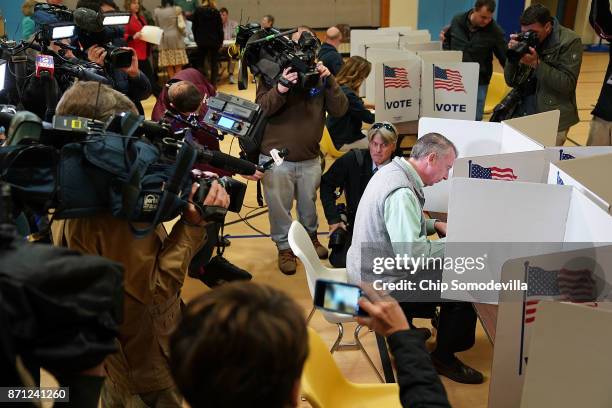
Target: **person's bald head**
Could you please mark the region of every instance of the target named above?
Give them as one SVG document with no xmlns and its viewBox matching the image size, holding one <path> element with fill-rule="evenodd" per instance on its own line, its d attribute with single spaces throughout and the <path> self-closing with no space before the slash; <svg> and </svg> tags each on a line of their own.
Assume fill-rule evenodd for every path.
<svg viewBox="0 0 612 408">
<path fill-rule="evenodd" d="M 202 104 L 203 96 L 197 87 L 191 81 L 181 81 L 172 84 L 168 90 L 168 99 L 171 107 L 182 114 L 189 114 L 198 112 Z"/>
<path fill-rule="evenodd" d="M 326 32 L 326 43 L 332 45 L 337 48 L 341 42 L 342 38 L 342 34 L 341 31 L 336 27 L 334 26 L 329 28 Z"/>
</svg>

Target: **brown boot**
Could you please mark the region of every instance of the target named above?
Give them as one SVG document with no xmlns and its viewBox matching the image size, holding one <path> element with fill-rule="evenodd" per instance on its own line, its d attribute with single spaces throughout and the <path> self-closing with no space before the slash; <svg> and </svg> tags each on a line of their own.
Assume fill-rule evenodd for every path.
<svg viewBox="0 0 612 408">
<path fill-rule="evenodd" d="M 296 261 L 296 257 L 290 248 L 283 250 L 278 250 L 278 266 L 281 272 L 286 275 L 292 275 L 296 273 L 296 268 L 297 266 Z"/>
<path fill-rule="evenodd" d="M 316 234 L 312 235 L 310 235 L 311 240 L 314 246 L 316 252 L 320 260 L 321 259 L 327 259 L 328 257 L 328 250 L 319 242 Z"/>
</svg>

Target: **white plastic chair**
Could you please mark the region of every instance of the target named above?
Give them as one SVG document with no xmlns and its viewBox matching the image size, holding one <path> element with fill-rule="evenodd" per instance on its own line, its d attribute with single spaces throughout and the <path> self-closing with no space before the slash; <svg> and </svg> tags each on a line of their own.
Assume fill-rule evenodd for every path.
<svg viewBox="0 0 612 408">
<path fill-rule="evenodd" d="M 309 235 L 302 225 L 297 221 L 293 221 L 289 231 L 288 238 L 291 249 L 304 265 L 309 289 L 312 298 L 314 299 L 315 284 L 317 279 L 323 279 L 347 283 L 348 279 L 347 273 L 345 268 L 329 268 L 323 265 L 318 257 Z M 354 318 L 349 315 L 335 313 L 322 310 L 321 311 L 326 321 L 337 326 L 338 330 L 338 335 L 329 353 L 337 351 L 351 350 L 361 350 L 364 356 L 377 375 L 380 381 L 384 382 L 383 378 L 364 348 L 359 338 L 360 331 L 363 327 L 357 324 L 354 334 L 354 342 L 350 343 L 342 343 L 344 332 L 343 323 L 350 322 L 354 322 Z M 314 305 L 306 321 L 309 322 L 316 309 Z"/>
</svg>

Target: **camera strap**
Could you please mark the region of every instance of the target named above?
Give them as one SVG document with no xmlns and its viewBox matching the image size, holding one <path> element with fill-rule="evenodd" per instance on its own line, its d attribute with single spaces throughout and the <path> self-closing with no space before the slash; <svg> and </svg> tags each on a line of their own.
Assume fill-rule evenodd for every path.
<svg viewBox="0 0 612 408">
<path fill-rule="evenodd" d="M 154 218 L 145 228 L 138 228 L 131 222 L 129 223 L 132 233 L 138 238 L 143 237 L 152 231 L 161 221 L 168 214 L 173 211 L 177 199 L 180 199 L 181 187 L 184 183 L 185 177 L 188 177 L 195 163 L 197 155 L 196 151 L 191 145 L 184 143 L 181 147 L 176 159 L 175 170 L 164 191 L 160 200 L 160 203 Z"/>
</svg>

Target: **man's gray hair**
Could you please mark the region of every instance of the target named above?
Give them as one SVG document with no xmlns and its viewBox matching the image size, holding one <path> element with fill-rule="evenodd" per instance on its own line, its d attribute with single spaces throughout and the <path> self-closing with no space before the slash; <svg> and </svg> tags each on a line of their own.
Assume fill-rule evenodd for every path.
<svg viewBox="0 0 612 408">
<path fill-rule="evenodd" d="M 435 153 L 439 156 L 442 156 L 446 154 L 452 149 L 457 157 L 458 152 L 454 144 L 448 139 L 442 135 L 437 133 L 429 133 L 418 139 L 417 143 L 412 148 L 411 155 L 410 157 L 416 160 L 426 157 L 431 153 Z"/>
</svg>

